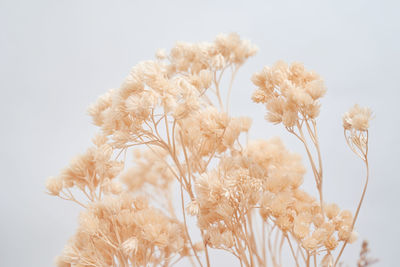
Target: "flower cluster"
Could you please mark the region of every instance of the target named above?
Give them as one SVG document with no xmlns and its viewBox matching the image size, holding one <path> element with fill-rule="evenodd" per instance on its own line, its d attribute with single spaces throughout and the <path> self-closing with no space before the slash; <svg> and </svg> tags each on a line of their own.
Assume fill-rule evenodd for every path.
<svg viewBox="0 0 400 267">
<path fill-rule="evenodd" d="M 368 133 L 369 123 L 372 118 L 372 111 L 368 108 L 363 108 L 356 104 L 349 111 L 344 114 L 343 119 L 343 125 L 346 142 L 353 152 L 365 161 L 367 160 L 368 146 Z"/>
<path fill-rule="evenodd" d="M 203 157 L 222 153 L 233 147 L 234 143 L 242 132 L 248 132 L 251 125 L 251 119 L 247 117 L 240 117 L 234 118 L 229 116 L 224 112 L 220 112 L 216 107 L 208 107 L 179 122 L 179 126 L 178 130 L 181 137 L 180 143 L 187 148 L 194 160 L 192 161 L 195 163 L 194 170 L 202 171 L 201 164 L 204 163 Z"/>
<path fill-rule="evenodd" d="M 239 247 L 235 240 L 227 237 L 238 231 L 238 227 L 243 224 L 243 218 L 251 209 L 259 208 L 261 217 L 265 221 L 269 221 L 277 226 L 283 233 L 292 235 L 303 247 L 307 251 L 314 254 L 321 250 L 334 250 L 340 241 L 355 241 L 355 235 L 350 227 L 354 219 L 349 211 L 341 211 L 336 204 L 325 205 L 326 219 L 318 202 L 304 191 L 300 189 L 305 171 L 299 156 L 286 150 L 279 138 L 275 138 L 267 141 L 262 140 L 251 142 L 241 155 L 228 156 L 221 159 L 217 169 L 201 175 L 196 184 L 196 204 L 199 208 L 192 215 L 197 215 L 199 227 L 207 232 L 209 236 L 209 242 L 212 247 L 225 248 Z"/>
<path fill-rule="evenodd" d="M 291 253 L 296 266 L 310 266 L 311 258 L 315 264 L 319 256 L 323 256 L 321 266 L 332 266 L 337 264 L 346 245 L 356 239 L 354 228 L 366 187 L 354 216 L 347 210 L 341 210 L 337 205 L 324 203 L 322 158 L 315 121 L 320 109 L 319 99 L 325 94 L 325 87 L 320 75 L 305 69 L 301 63 L 286 64 L 282 61 L 255 74 L 252 79 L 257 88 L 253 95 L 254 102 L 265 104 L 268 112 L 265 119 L 276 124 L 281 123 L 304 144 L 316 184 L 319 200 L 301 188 L 306 175 L 306 170 L 299 155 L 288 150 L 279 138 L 264 140 L 249 140 L 249 132 L 252 121 L 247 117 L 233 117 L 229 115 L 229 98 L 236 73 L 248 58 L 256 54 L 256 47 L 236 34 L 221 34 L 211 43 L 193 43 L 178 42 L 169 53 L 159 49 L 154 60 L 142 62 L 134 66 L 119 88 L 110 90 L 89 107 L 88 112 L 101 131 L 93 140 L 94 146 L 75 158 L 58 176 L 48 180 L 46 186 L 49 194 L 75 202 L 82 206 L 78 229 L 56 261 L 59 267 L 169 266 L 186 257 L 195 265 L 210 267 L 209 249 L 222 249 L 234 255 L 242 266 L 281 266 L 282 247 Z M 371 111 L 355 105 L 343 118 L 346 140 L 352 150 L 364 160 L 368 168 L 368 130 Z M 193 216 L 200 231 L 197 240 L 190 234 L 187 215 Z M 223 75 L 231 74 L 227 88 L 223 88 Z M 181 218 L 177 213 L 174 199 L 178 196 Z M 133 153 L 133 161 L 127 161 L 128 151 Z M 248 134 L 246 143 L 240 135 L 244 133 Z M 79 197 L 73 194 L 73 189 L 81 193 Z M 335 250 L 342 245 L 336 257 Z"/>
<path fill-rule="evenodd" d="M 319 100 L 326 92 L 323 80 L 315 72 L 307 71 L 301 63 L 296 62 L 289 65 L 279 60 L 273 67 L 264 67 L 262 71 L 254 74 L 252 78 L 253 83 L 258 87 L 254 93 L 252 98 L 255 103 L 265 103 L 268 111 L 266 116 L 267 120 L 273 123 L 282 123 L 287 127 L 293 127 L 299 119 L 314 119 L 319 115 L 320 105 Z"/>
<path fill-rule="evenodd" d="M 250 211 L 261 206 L 261 210 L 264 210 L 261 200 L 264 192 L 275 192 L 285 190 L 292 190 L 300 186 L 305 171 L 298 156 L 287 151 L 278 138 L 267 141 L 263 140 L 252 142 L 241 152 L 233 152 L 231 156 L 226 156 L 221 159 L 217 168 L 201 175 L 196 183 L 196 188 L 197 204 L 199 205 L 198 222 L 200 228 L 206 230 L 210 237 L 209 240 L 211 246 L 221 248 L 221 247 L 230 248 L 234 246 L 239 254 L 241 237 L 235 240 L 228 238 L 231 234 L 240 232 L 245 219 Z M 261 153 L 263 151 L 268 153 Z"/>
<path fill-rule="evenodd" d="M 172 174 L 167 161 L 167 152 L 157 147 L 153 148 L 142 151 L 138 149 L 134 151 L 134 157 L 133 161 L 134 165 L 130 167 L 124 172 L 121 175 L 121 179 L 126 186 L 128 191 L 133 192 L 139 192 L 144 189 L 143 187 L 150 184 L 153 188 L 157 188 L 161 190 L 167 190 L 174 178 L 173 174 Z"/>
<path fill-rule="evenodd" d="M 327 213 L 327 217 L 325 218 L 318 202 L 312 197 L 300 189 L 290 191 L 285 191 L 274 194 L 273 193 L 265 192 L 262 198 L 262 205 L 261 215 L 265 220 L 269 219 L 275 223 L 284 233 L 291 234 L 303 247 L 307 251 L 312 254 L 318 253 L 321 251 L 331 251 L 335 249 L 340 241 L 353 243 L 356 239 L 356 234 L 352 231 L 351 227 L 353 220 L 352 214 L 346 210 L 340 211 L 336 204 L 325 205 L 325 209 Z"/>
<path fill-rule="evenodd" d="M 77 156 L 71 160 L 70 165 L 62 170 L 60 174 L 56 177 L 49 178 L 46 185 L 48 192 L 53 195 L 76 201 L 70 189 L 75 188 L 85 193 L 89 200 L 93 201 L 100 198 L 102 194 L 112 193 L 118 195 L 121 191 L 121 185 L 118 181 L 114 181 L 122 170 L 123 166 L 123 162 L 112 159 L 113 149 L 111 145 L 107 142 L 107 138 L 103 135 L 97 135 L 93 140 L 94 146 L 90 148 L 83 154 Z"/>
<path fill-rule="evenodd" d="M 57 260 L 58 266 L 66 267 L 75 266 L 124 266 L 131 264 L 137 266 L 157 265 L 167 263 L 174 254 L 187 254 L 186 238 L 182 224 L 175 220 L 168 217 L 158 210 L 148 205 L 146 200 L 139 198 L 135 199 L 125 194 L 115 197 L 110 197 L 89 206 L 87 210 L 80 214 L 78 231 L 69 241 L 62 254 Z"/>
<path fill-rule="evenodd" d="M 157 120 L 167 116 L 178 121 L 197 111 L 202 106 L 210 104 L 210 100 L 204 93 L 214 84 L 218 87 L 216 76 L 217 72 L 221 72 L 230 67 L 239 66 L 248 58 L 254 55 L 257 49 L 247 41 L 241 40 L 237 34 L 219 35 L 213 43 L 192 44 L 180 42 L 172 49 L 169 56 L 158 53 L 158 60 L 142 62 L 133 68 L 119 89 L 111 90 L 99 98 L 97 102 L 90 106 L 89 111 L 94 123 L 102 128 L 104 133 L 112 136 L 118 146 L 122 147 L 129 142 L 136 142 L 142 140 L 154 140 L 154 134 L 149 126 L 154 126 Z M 219 88 L 215 88 L 219 97 Z"/>
<path fill-rule="evenodd" d="M 344 129 L 348 130 L 352 130 L 353 129 L 357 131 L 367 131 L 369 127 L 369 123 L 372 118 L 372 111 L 368 108 L 363 108 L 356 104 L 347 112 L 345 114 L 343 117 L 343 125 Z"/>
</svg>

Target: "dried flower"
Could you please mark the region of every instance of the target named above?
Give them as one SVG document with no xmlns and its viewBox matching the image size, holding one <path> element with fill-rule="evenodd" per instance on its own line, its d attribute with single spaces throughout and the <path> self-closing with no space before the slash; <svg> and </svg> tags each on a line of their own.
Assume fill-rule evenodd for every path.
<svg viewBox="0 0 400 267">
<path fill-rule="evenodd" d="M 309 265 L 311 256 L 324 267 L 333 266 L 339 259 L 346 245 L 356 240 L 355 224 L 365 192 L 367 183 L 354 216 L 350 211 L 340 209 L 338 205 L 324 203 L 322 162 L 316 120 L 320 110 L 320 99 L 327 92 L 323 80 L 315 72 L 306 70 L 303 64 L 296 62 L 290 64 L 280 61 L 254 74 L 251 80 L 257 88 L 252 97 L 254 102 L 265 104 L 267 110 L 266 119 L 275 124 L 281 124 L 304 144 L 315 181 L 318 199 L 301 188 L 307 171 L 300 156 L 287 150 L 280 138 L 243 141 L 243 133 L 248 134 L 252 123 L 251 117 L 232 117 L 229 112 L 229 100 L 224 103 L 225 93 L 228 100 L 237 70 L 258 50 L 254 45 L 235 34 L 221 34 L 212 42 L 194 43 L 178 42 L 170 51 L 158 50 L 154 60 L 141 62 L 133 67 L 119 88 L 110 90 L 89 107 L 88 112 L 101 131 L 92 140 L 94 145 L 78 156 L 56 177 L 47 179 L 46 186 L 48 193 L 79 204 L 83 209 L 79 217 L 79 225 L 75 234 L 68 242 L 56 262 L 58 267 L 85 266 L 169 266 L 184 257 L 189 257 L 195 265 L 209 266 L 209 248 L 225 250 L 239 259 L 241 266 L 268 266 L 280 266 L 282 248 L 288 245 L 296 266 Z M 372 111 L 355 105 L 343 118 L 346 140 L 352 150 L 364 160 L 368 168 L 368 129 Z M 201 236 L 191 236 L 190 220 L 195 220 Z M 222 81 L 231 70 L 229 88 L 224 88 Z M 363 254 L 358 266 L 367 266 L 368 262 Z M 175 210 L 175 197 L 180 201 L 180 210 Z M 334 260 L 335 251 L 340 244 L 342 248 Z M 133 159 L 125 160 L 133 151 Z M 258 239 L 261 232 L 266 235 Z"/>
<path fill-rule="evenodd" d="M 358 261 L 357 262 L 357 267 L 367 267 L 372 265 L 378 261 L 377 259 L 369 258 L 368 255 L 370 251 L 369 247 L 368 246 L 368 242 L 364 240 L 362 243 L 362 248 L 360 253 L 360 257 Z"/>
<path fill-rule="evenodd" d="M 267 112 L 266 119 L 273 123 L 282 123 L 287 127 L 293 127 L 300 118 L 307 119 L 314 119 L 318 116 L 320 106 L 319 99 L 325 94 L 326 90 L 322 79 L 315 73 L 311 71 L 306 71 L 304 67 L 301 63 L 295 62 L 289 65 L 279 60 L 272 68 L 266 67 L 260 72 L 254 74 L 252 78 L 253 83 L 258 87 L 254 93 L 252 98 L 254 102 L 266 104 Z"/>
<path fill-rule="evenodd" d="M 363 108 L 356 104 L 349 111 L 344 114 L 343 119 L 343 127 L 347 130 L 354 129 L 358 131 L 367 131 L 369 127 L 369 122 L 372 118 L 372 111 L 368 108 Z"/>
<path fill-rule="evenodd" d="M 199 214 L 199 210 L 200 210 L 199 204 L 195 201 L 192 201 L 187 207 L 187 211 L 191 216 L 195 216 Z"/>
<path fill-rule="evenodd" d="M 59 195 L 63 187 L 63 182 L 62 180 L 58 178 L 50 177 L 46 182 L 46 187 L 49 193 L 49 194 L 54 195 Z"/>
</svg>

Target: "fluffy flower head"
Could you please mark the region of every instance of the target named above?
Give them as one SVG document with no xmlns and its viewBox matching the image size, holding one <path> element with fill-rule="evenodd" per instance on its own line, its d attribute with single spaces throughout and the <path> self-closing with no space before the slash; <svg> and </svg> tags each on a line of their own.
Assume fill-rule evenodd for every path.
<svg viewBox="0 0 400 267">
<path fill-rule="evenodd" d="M 370 108 L 364 107 L 360 107 L 360 106 L 356 104 L 349 111 L 344 114 L 343 119 L 343 127 L 347 130 L 353 129 L 359 131 L 367 131 L 369 127 L 369 123 L 372 118 L 372 112 Z"/>
</svg>

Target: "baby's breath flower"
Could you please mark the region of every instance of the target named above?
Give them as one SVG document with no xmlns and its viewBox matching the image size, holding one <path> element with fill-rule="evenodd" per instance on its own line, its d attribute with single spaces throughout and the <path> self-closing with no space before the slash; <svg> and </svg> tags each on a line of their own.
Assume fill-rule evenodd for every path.
<svg viewBox="0 0 400 267">
<path fill-rule="evenodd" d="M 221 238 L 222 243 L 226 248 L 230 248 L 233 247 L 234 243 L 235 242 L 234 237 L 231 231 L 227 230 L 223 232 Z"/>
<path fill-rule="evenodd" d="M 282 123 L 287 127 L 293 127 L 298 120 L 302 118 L 306 120 L 315 119 L 319 114 L 320 105 L 319 100 L 326 92 L 325 86 L 323 81 L 318 75 L 311 71 L 307 71 L 301 63 L 295 62 L 289 65 L 279 60 L 272 68 L 266 67 L 260 72 L 254 74 L 252 78 L 253 83 L 258 87 L 252 97 L 253 101 L 257 103 L 265 103 L 268 112 L 266 116 L 267 120 L 273 123 Z"/>
<path fill-rule="evenodd" d="M 138 249 L 138 241 L 136 238 L 132 237 L 128 239 L 123 243 L 122 244 L 122 249 L 125 255 L 126 255 L 129 257 L 136 253 Z"/>
<path fill-rule="evenodd" d="M 166 49 L 158 49 L 156 52 L 156 58 L 160 60 L 163 60 L 167 58 L 167 54 L 165 50 Z"/>
<path fill-rule="evenodd" d="M 340 210 L 337 204 L 333 203 L 331 204 L 325 205 L 324 209 L 326 214 L 329 219 L 331 219 L 337 216 Z"/>
<path fill-rule="evenodd" d="M 293 232 L 298 238 L 302 239 L 307 236 L 308 236 L 310 229 L 310 220 L 311 222 L 310 214 L 304 213 L 302 213 L 295 217 L 294 222 Z"/>
<path fill-rule="evenodd" d="M 212 58 L 211 61 L 211 65 L 215 67 L 215 69 L 219 70 L 224 68 L 226 64 L 224 57 L 220 54 L 218 54 Z"/>
<path fill-rule="evenodd" d="M 49 193 L 49 194 L 54 195 L 59 195 L 59 194 L 63 188 L 63 182 L 60 178 L 50 177 L 46 182 L 46 187 Z"/>
<path fill-rule="evenodd" d="M 311 237 L 308 237 L 303 240 L 302 244 L 305 249 L 309 251 L 314 251 L 316 250 L 318 246 L 318 242 L 315 238 Z"/>
<path fill-rule="evenodd" d="M 336 249 L 337 245 L 338 247 L 338 242 L 334 235 L 331 236 L 324 241 L 324 245 L 328 250 L 332 250 Z"/>
<path fill-rule="evenodd" d="M 351 235 L 350 227 L 348 226 L 343 226 L 339 228 L 338 234 L 339 240 L 346 241 L 348 241 L 350 239 Z"/>
<path fill-rule="evenodd" d="M 121 183 L 117 181 L 113 181 L 112 183 L 111 181 L 110 188 L 110 192 L 115 195 L 121 194 L 123 191 L 123 187 Z"/>
<path fill-rule="evenodd" d="M 347 130 L 354 129 L 358 131 L 367 131 L 369 127 L 369 123 L 372 118 L 372 113 L 371 109 L 363 107 L 358 106 L 356 103 L 349 111 L 344 114 L 343 119 L 343 127 Z"/>
<path fill-rule="evenodd" d="M 57 260 L 57 267 L 82 266 L 128 266 L 167 265 L 187 256 L 193 257 L 202 266 L 202 256 L 208 257 L 207 247 L 226 250 L 238 257 L 242 265 L 267 265 L 258 254 L 260 240 L 253 229 L 258 226 L 256 215 L 268 226 L 263 229 L 271 232 L 266 237 L 276 236 L 271 247 L 271 240 L 265 240 L 273 254 L 267 256 L 275 264 L 280 255 L 272 255 L 288 241 L 290 248 L 301 250 L 293 253 L 296 263 L 306 256 L 317 262 L 321 253 L 325 254 L 321 262 L 322 267 L 333 266 L 333 252 L 341 241 L 344 245 L 355 241 L 357 235 L 353 229 L 358 210 L 354 216 L 350 211 L 342 210 L 335 204 L 324 204 L 322 196 L 322 170 L 316 122 L 320 109 L 320 100 L 327 91 L 320 75 L 306 69 L 302 63 L 296 62 L 290 64 L 280 61 L 254 74 L 251 80 L 257 88 L 252 96 L 253 102 L 265 104 L 267 110 L 266 119 L 275 124 L 281 123 L 304 143 L 316 178 L 319 200 L 301 189 L 306 171 L 300 156 L 287 150 L 279 138 L 242 142 L 241 134 L 250 132 L 251 119 L 246 117 L 232 117 L 229 113 L 229 101 L 223 101 L 232 89 L 232 82 L 225 92 L 222 87 L 223 73 L 231 72 L 232 81 L 239 67 L 258 50 L 256 46 L 234 34 L 219 34 L 212 43 L 194 43 L 179 42 L 168 52 L 158 49 L 154 60 L 142 62 L 133 67 L 119 88 L 110 90 L 89 107 L 88 112 L 101 131 L 93 139 L 93 146 L 74 158 L 58 177 L 49 179 L 46 183 L 48 193 L 80 204 L 84 209 L 80 215 L 77 232 L 70 240 Z M 366 161 L 369 122 L 372 116 L 371 110 L 355 105 L 343 118 L 346 140 L 352 149 Z M 201 232 L 201 240 L 192 240 L 185 216 L 183 223 L 175 213 L 172 195 L 172 181 L 179 182 L 183 212 L 195 217 Z M 133 165 L 124 170 L 127 150 L 133 149 Z M 313 160 L 314 149 L 308 150 L 308 140 L 315 145 L 318 162 Z M 79 191 L 88 200 L 80 202 L 81 196 L 75 198 L 75 191 Z M 190 197 L 191 201 L 184 210 L 184 201 Z"/>
<path fill-rule="evenodd" d="M 197 216 L 199 213 L 200 208 L 198 203 L 196 202 L 198 201 L 194 201 L 190 202 L 186 209 L 187 209 L 187 212 L 192 216 Z"/>
<path fill-rule="evenodd" d="M 350 244 L 355 243 L 353 242 L 357 241 L 358 237 L 359 236 L 357 232 L 353 231 L 352 230 L 350 237 L 348 241 Z"/>
</svg>

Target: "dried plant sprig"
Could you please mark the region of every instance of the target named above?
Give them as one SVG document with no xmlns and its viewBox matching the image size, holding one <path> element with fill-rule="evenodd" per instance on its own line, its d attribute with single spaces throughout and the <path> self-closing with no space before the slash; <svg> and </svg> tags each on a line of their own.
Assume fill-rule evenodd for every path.
<svg viewBox="0 0 400 267">
<path fill-rule="evenodd" d="M 364 199 L 368 184 L 369 180 L 368 146 L 369 132 L 368 133 L 369 123 L 372 118 L 372 111 L 368 108 L 363 108 L 355 104 L 349 111 L 344 114 L 343 118 L 343 122 L 344 134 L 346 142 L 352 151 L 358 156 L 362 159 L 365 164 L 366 168 L 366 178 L 361 196 L 355 214 L 351 227 L 353 229 L 357 219 Z M 335 262 L 335 266 L 338 262 L 347 244 L 346 241 L 343 245 Z"/>
<path fill-rule="evenodd" d="M 77 232 L 67 245 L 57 262 L 57 266 L 141 266 L 154 265 L 171 266 L 186 257 L 193 266 L 211 266 L 208 249 L 221 249 L 236 257 L 242 266 L 282 266 L 282 254 L 286 249 L 296 266 L 316 266 L 320 259 L 322 266 L 332 266 L 336 248 L 342 244 L 338 260 L 345 246 L 356 239 L 354 225 L 363 196 L 354 217 L 350 211 L 342 210 L 334 203 L 328 204 L 323 201 L 323 169 L 316 122 L 320 107 L 319 100 L 326 92 L 323 81 L 315 72 L 307 71 L 301 63 L 288 64 L 280 62 L 255 74 L 252 79 L 257 88 L 252 100 L 266 104 L 268 112 L 266 119 L 274 123 L 281 123 L 304 144 L 311 166 L 319 196 L 319 202 L 301 188 L 306 170 L 300 156 L 287 150 L 279 138 L 267 140 L 251 140 L 244 144 L 240 143 L 240 135 L 249 131 L 252 121 L 246 117 L 232 117 L 229 113 L 229 100 L 236 74 L 247 59 L 255 54 L 256 47 L 236 34 L 220 35 L 211 43 L 194 44 L 179 42 L 169 52 L 158 50 L 155 60 L 142 62 L 135 66 L 120 87 L 109 91 L 89 107 L 88 111 L 101 131 L 93 140 L 94 146 L 78 157 L 56 177 L 49 179 L 46 186 L 49 194 L 78 203 L 83 207 Z M 345 122 L 349 136 L 347 140 L 353 150 L 366 158 L 367 142 L 364 134 L 371 112 L 357 107 Z M 195 217 L 200 235 L 198 241 L 190 235 L 187 216 Z M 180 211 L 175 210 L 174 196 L 177 189 L 180 206 Z M 127 151 L 133 151 L 134 156 L 131 165 L 126 160 Z M 222 78 L 230 69 L 230 75 L 225 86 Z"/>
<path fill-rule="evenodd" d="M 58 258 L 57 263 L 60 266 L 129 266 L 134 265 L 145 266 L 151 264 L 157 265 L 162 264 L 167 264 L 175 254 L 188 254 L 187 242 L 183 225 L 177 221 L 166 216 L 146 203 L 146 200 L 133 198 L 128 195 L 124 194 L 117 197 L 108 197 L 103 200 L 90 205 L 87 210 L 81 213 L 78 231 L 66 246 L 62 255 Z"/>
<path fill-rule="evenodd" d="M 360 252 L 360 256 L 357 262 L 357 267 L 368 267 L 379 261 L 377 259 L 369 258 L 368 255 L 370 252 L 370 250 L 368 246 L 368 243 L 365 239 L 362 243 L 361 251 Z"/>
<path fill-rule="evenodd" d="M 295 62 L 289 65 L 282 61 L 278 61 L 273 67 L 264 67 L 262 71 L 254 74 L 252 78 L 253 83 L 258 87 L 252 98 L 254 102 L 265 104 L 267 109 L 266 119 L 275 124 L 282 123 L 288 131 L 296 136 L 304 145 L 311 165 L 319 195 L 321 206 L 323 210 L 323 194 L 322 190 L 323 182 L 323 174 L 322 161 L 315 118 L 319 115 L 320 105 L 319 99 L 324 96 L 326 91 L 324 83 L 320 76 L 312 71 L 307 71 L 301 63 Z M 304 131 L 305 128 L 318 156 L 313 156 Z"/>
<path fill-rule="evenodd" d="M 129 149 L 138 146 L 146 146 L 148 150 L 144 162 L 135 157 L 135 166 L 120 175 L 126 187 L 122 191 L 142 195 L 146 191 L 145 186 L 151 191 L 164 191 L 164 196 L 167 200 L 170 213 L 174 217 L 172 197 L 167 191 L 172 177 L 176 179 L 183 190 L 181 195 L 182 211 L 185 220 L 184 193 L 194 202 L 193 186 L 196 173 L 205 172 L 212 159 L 228 150 L 238 146 L 238 137 L 240 133 L 249 129 L 251 120 L 244 118 L 231 118 L 224 110 L 221 88 L 222 74 L 228 69 L 232 69 L 231 81 L 227 91 L 228 96 L 236 72 L 248 57 L 254 55 L 256 48 L 247 41 L 241 40 L 237 34 L 219 35 L 213 43 L 190 44 L 181 42 L 176 44 L 169 55 L 161 51 L 157 53 L 157 60 L 142 62 L 133 68 L 130 74 L 119 89 L 112 90 L 100 97 L 96 103 L 90 106 L 89 113 L 93 118 L 93 122 L 102 128 L 102 146 L 107 147 L 106 154 L 101 156 L 110 161 L 113 154 L 117 159 Z M 66 188 L 70 193 L 70 188 L 79 188 L 88 199 L 90 205 L 104 200 L 104 188 L 122 188 L 109 183 L 120 171 L 111 175 L 101 175 L 96 172 L 101 167 L 107 166 L 106 170 L 112 168 L 111 163 L 97 162 L 95 157 L 96 151 L 91 150 L 80 158 L 78 164 L 74 163 L 68 168 L 67 176 L 62 173 L 59 177 L 52 179 L 48 182 L 49 193 L 78 202 L 73 196 L 63 197 L 61 188 Z M 200 266 L 202 264 L 187 229 L 186 220 L 183 221 L 185 232 L 194 255 Z M 138 240 L 131 239 L 123 247 L 128 251 Z M 203 240 L 207 264 L 209 265 L 207 245 Z M 213 93 L 218 100 L 219 108 L 211 101 Z M 154 202 L 150 194 L 144 194 Z M 126 163 L 120 163 L 121 168 Z M 86 208 L 86 204 L 81 205 Z"/>
<path fill-rule="evenodd" d="M 317 189 L 319 194 L 321 213 L 323 217 L 326 215 L 331 218 L 334 206 L 325 206 L 323 199 L 323 193 L 322 188 L 323 180 L 322 161 L 316 125 L 316 117 L 318 116 L 320 106 L 319 99 L 325 94 L 326 90 L 323 82 L 319 75 L 311 71 L 307 71 L 302 64 L 296 62 L 290 65 L 280 61 L 272 67 L 265 67 L 262 71 L 255 74 L 252 79 L 257 88 L 253 95 L 253 101 L 257 103 L 261 103 L 265 104 L 268 112 L 266 116 L 267 120 L 275 124 L 282 123 L 289 132 L 293 134 L 304 144 L 313 172 Z M 367 155 L 368 151 L 368 132 L 369 122 L 372 117 L 372 113 L 369 109 L 360 107 L 356 104 L 350 111 L 346 113 L 343 119 L 346 141 L 349 146 L 359 157 L 365 161 L 367 168 L 367 177 L 360 202 L 359 203 L 353 219 L 351 215 L 347 221 L 350 225 L 342 226 L 338 238 L 344 241 L 341 249 L 335 261 L 334 261 L 329 249 L 321 264 L 326 265 L 336 266 L 343 251 L 348 242 L 354 241 L 356 235 L 353 229 L 363 201 L 368 183 L 369 171 Z M 307 129 L 308 137 L 312 142 L 316 151 L 318 160 L 318 166 L 315 161 L 303 130 L 304 126 Z M 306 239 L 306 247 L 311 250 L 315 240 L 311 239 Z M 302 229 L 300 225 L 296 228 L 298 233 Z"/>
</svg>

